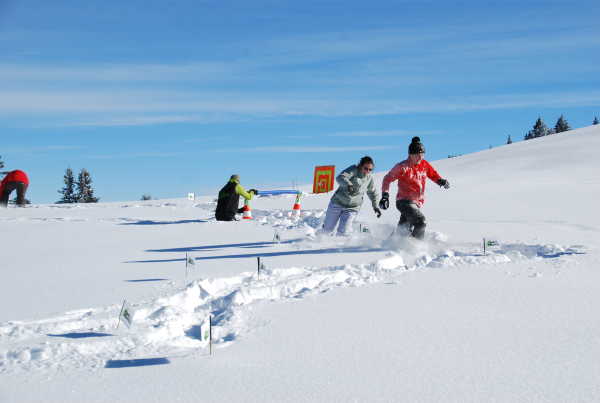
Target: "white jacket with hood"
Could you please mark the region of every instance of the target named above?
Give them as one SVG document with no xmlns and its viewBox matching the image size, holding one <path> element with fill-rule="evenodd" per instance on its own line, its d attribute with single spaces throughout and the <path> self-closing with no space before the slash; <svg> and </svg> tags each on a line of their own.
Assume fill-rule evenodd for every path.
<svg viewBox="0 0 600 403">
<path fill-rule="evenodd" d="M 355 165 L 352 165 L 341 172 L 336 178 L 336 182 L 340 185 L 332 197 L 332 201 L 345 208 L 353 209 L 358 211 L 363 202 L 364 195 L 366 192 L 371 201 L 373 209 L 378 208 L 377 203 L 379 196 L 375 187 L 373 177 L 371 173 L 366 174 Z M 348 188 L 351 184 L 353 188 L 353 192 L 351 195 Z"/>
</svg>

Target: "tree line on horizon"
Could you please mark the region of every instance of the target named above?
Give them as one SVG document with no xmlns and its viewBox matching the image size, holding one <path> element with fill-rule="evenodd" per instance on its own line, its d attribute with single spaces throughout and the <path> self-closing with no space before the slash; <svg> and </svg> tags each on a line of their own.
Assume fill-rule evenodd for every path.
<svg viewBox="0 0 600 403">
<path fill-rule="evenodd" d="M 75 179 L 72 168 L 67 168 L 64 177 L 64 182 L 65 186 L 57 192 L 62 195 L 61 199 L 57 201 L 58 204 L 81 203 L 96 203 L 100 199 L 94 196 L 94 191 L 92 187 L 92 181 L 90 173 L 85 168 L 81 169 L 76 182 Z"/>
<path fill-rule="evenodd" d="M 546 125 L 541 117 L 538 117 L 532 129 L 527 132 L 524 137 L 524 140 L 529 140 L 531 139 L 572 130 L 572 129 L 562 114 L 555 124 L 554 128 L 550 128 Z M 600 124 L 600 121 L 596 115 L 591 125 L 596 125 Z M 508 135 L 507 142 L 506 144 L 510 144 L 513 142 L 511 137 L 512 136 Z"/>
</svg>

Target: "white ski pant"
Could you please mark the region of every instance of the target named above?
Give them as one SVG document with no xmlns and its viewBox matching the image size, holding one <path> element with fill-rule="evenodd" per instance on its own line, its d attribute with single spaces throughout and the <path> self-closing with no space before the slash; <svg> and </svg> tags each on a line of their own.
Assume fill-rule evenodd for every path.
<svg viewBox="0 0 600 403">
<path fill-rule="evenodd" d="M 330 234 L 334 231 L 336 224 L 340 221 L 337 230 L 337 235 L 347 235 L 352 229 L 352 225 L 357 213 L 356 209 L 346 208 L 341 206 L 330 200 L 326 213 L 326 215 L 323 227 L 323 232 Z"/>
</svg>

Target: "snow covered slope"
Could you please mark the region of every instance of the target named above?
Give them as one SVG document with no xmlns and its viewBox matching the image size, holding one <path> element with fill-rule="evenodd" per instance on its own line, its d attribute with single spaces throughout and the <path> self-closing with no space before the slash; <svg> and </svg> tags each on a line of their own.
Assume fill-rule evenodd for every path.
<svg viewBox="0 0 600 403">
<path fill-rule="evenodd" d="M 595 318 L 599 302 L 600 220 L 596 205 L 600 192 L 599 162 L 594 154 L 600 149 L 600 127 L 594 126 L 432 163 L 443 177 L 449 179 L 452 187 L 446 191 L 429 182 L 424 210 L 429 222 L 426 242 L 390 237 L 399 214 L 390 208 L 379 221 L 365 202 L 356 225 L 370 230 L 345 239 L 315 236 L 330 195 L 306 195 L 300 217 L 291 216 L 292 196 L 260 198 L 253 202 L 254 220 L 229 223 L 214 222 L 212 196 L 193 201 L 182 199 L 89 205 L 44 205 L 0 210 L 3 282 L 0 297 L 0 402 L 136 401 L 599 401 L 600 324 Z M 213 356 L 199 337 L 202 324 L 209 314 L 213 316 Z M 133 327 L 116 324 L 123 298 L 132 305 Z M 498 242 L 483 253 L 482 238 Z M 257 274 L 257 257 L 266 267 Z M 186 267 L 186 255 L 196 263 Z M 379 183 L 386 172 L 375 174 Z"/>
</svg>

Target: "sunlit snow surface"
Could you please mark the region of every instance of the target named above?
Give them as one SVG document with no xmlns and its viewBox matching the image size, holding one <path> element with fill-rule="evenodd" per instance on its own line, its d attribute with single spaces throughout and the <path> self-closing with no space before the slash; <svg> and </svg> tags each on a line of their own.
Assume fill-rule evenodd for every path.
<svg viewBox="0 0 600 403">
<path fill-rule="evenodd" d="M 306 236 L 289 240 L 267 242 L 263 255 L 268 255 L 268 246 L 284 243 L 288 252 L 316 250 L 320 253 L 378 251 L 386 256 L 368 263 L 314 267 L 310 266 L 266 267 L 260 272 L 244 272 L 232 277 L 199 278 L 194 265 L 190 277 L 197 277 L 181 288 L 177 287 L 169 294 L 147 301 L 133 301 L 133 328 L 114 329 L 121 306 L 115 305 L 71 311 L 61 315 L 33 321 L 11 321 L 0 324 L 0 335 L 2 343 L 0 372 L 18 372 L 36 370 L 103 367 L 107 360 L 136 358 L 142 356 L 157 356 L 191 354 L 208 346 L 199 340 L 199 326 L 209 314 L 213 316 L 213 342 L 216 347 L 226 346 L 261 324 L 251 323 L 245 320 L 245 309 L 256 302 L 303 298 L 307 295 L 319 294 L 337 287 L 356 287 L 379 282 L 390 282 L 409 271 L 457 266 L 505 264 L 526 260 L 555 259 L 565 256 L 586 253 L 583 246 L 546 245 L 518 243 L 499 244 L 488 248 L 484 255 L 482 244 L 477 243 L 457 245 L 447 241 L 445 234 L 430 232 L 425 240 L 419 241 L 407 236 L 392 234 L 393 226 L 372 224 L 368 233 L 359 233 L 357 227 L 353 236 L 337 237 L 319 233 L 324 213 L 320 210 L 302 212 L 299 217 L 294 217 L 289 210 L 254 212 L 256 225 L 270 226 L 280 234 L 304 232 Z M 195 205 L 202 209 L 205 205 Z"/>
<path fill-rule="evenodd" d="M 0 210 L 1 281 L 0 303 L 0 401 L 136 401 L 600 401 L 599 323 L 596 310 L 600 303 L 600 217 L 598 213 L 600 128 L 592 127 L 431 163 L 452 185 L 446 191 L 429 182 L 424 210 L 428 223 L 426 239 L 420 242 L 395 231 L 399 213 L 392 207 L 378 220 L 365 200 L 350 237 L 334 237 L 319 232 L 330 195 L 304 195 L 300 215 L 292 214 L 293 195 L 259 198 L 252 201 L 253 219 L 227 223 L 214 221 L 214 197 L 77 205 L 38 205 Z M 212 348 L 200 340 L 201 327 L 210 314 L 213 323 Z M 134 313 L 132 327 L 117 322 L 124 299 Z M 378 187 L 387 167 L 376 166 Z"/>
</svg>

